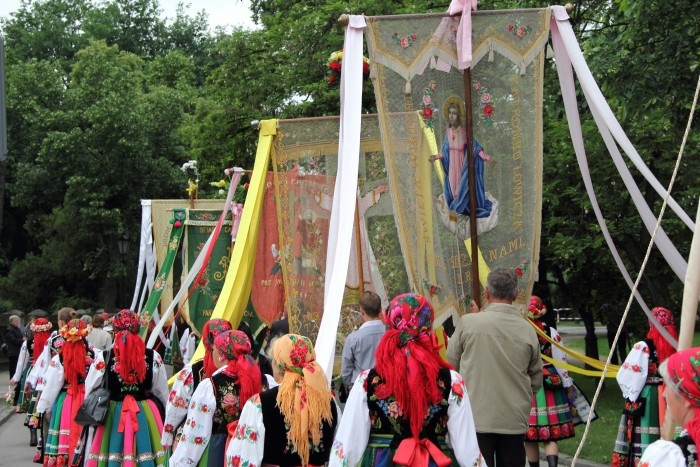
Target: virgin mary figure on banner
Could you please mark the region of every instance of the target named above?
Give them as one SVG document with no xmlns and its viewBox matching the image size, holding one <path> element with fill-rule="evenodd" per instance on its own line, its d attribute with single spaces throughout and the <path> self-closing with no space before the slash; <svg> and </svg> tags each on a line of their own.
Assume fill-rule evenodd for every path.
<svg viewBox="0 0 700 467">
<path fill-rule="evenodd" d="M 471 210 L 469 195 L 469 171 L 467 157 L 467 133 L 463 123 L 465 119 L 465 106 L 460 97 L 451 96 L 444 102 L 443 111 L 447 124 L 447 128 L 440 152 L 434 157 L 439 159 L 446 176 L 443 192 L 439 198 L 438 208 L 442 219 L 448 229 L 462 239 L 469 238 L 469 217 Z M 477 230 L 479 234 L 492 230 L 498 224 L 498 202 L 491 194 L 486 191 L 484 176 L 486 163 L 492 162 L 492 157 L 474 137 L 473 142 L 474 164 L 475 170 L 474 177 L 475 183 Z"/>
</svg>

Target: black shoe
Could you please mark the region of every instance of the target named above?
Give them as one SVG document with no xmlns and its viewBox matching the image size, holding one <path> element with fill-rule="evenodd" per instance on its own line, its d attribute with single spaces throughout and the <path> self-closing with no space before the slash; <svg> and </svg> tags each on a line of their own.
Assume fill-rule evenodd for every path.
<svg viewBox="0 0 700 467">
<path fill-rule="evenodd" d="M 30 429 L 30 446 L 34 447 L 37 446 L 38 441 L 37 440 L 37 434 L 36 429 Z"/>
<path fill-rule="evenodd" d="M 558 465 L 558 455 L 548 455 L 547 454 L 546 459 L 548 463 L 548 467 L 557 467 Z"/>
</svg>

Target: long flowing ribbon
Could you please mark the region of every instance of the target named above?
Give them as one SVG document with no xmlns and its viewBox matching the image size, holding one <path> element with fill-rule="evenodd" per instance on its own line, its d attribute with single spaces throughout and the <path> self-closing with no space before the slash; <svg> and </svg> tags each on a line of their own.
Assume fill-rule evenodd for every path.
<svg viewBox="0 0 700 467">
<path fill-rule="evenodd" d="M 317 362 L 325 372 L 328 380 L 332 378 L 337 332 L 348 268 L 355 214 L 361 131 L 362 63 L 363 30 L 366 25 L 364 16 L 351 14 L 345 33 L 343 59 L 344 64 L 341 79 L 341 117 L 339 137 L 338 163 L 329 228 L 324 295 L 324 309 L 315 346 Z"/>
<path fill-rule="evenodd" d="M 601 370 L 605 368 L 605 362 L 589 357 L 565 347 L 552 339 L 531 320 L 528 320 L 537 333 L 537 334 L 562 351 L 588 365 Z M 616 372 L 621 368 L 618 366 L 610 364 L 608 367 L 611 372 Z"/>
<path fill-rule="evenodd" d="M 171 272 L 184 230 L 185 220 L 185 209 L 174 209 L 173 216 L 173 222 L 166 255 L 146 304 L 140 315 L 141 326 L 140 335 L 144 339 L 148 331 L 148 327 L 157 306 L 160 301 L 165 285 L 167 278 Z M 154 340 L 159 334 L 154 333 Z"/>
<path fill-rule="evenodd" d="M 477 0 L 452 0 L 449 7 L 448 12 L 451 15 L 461 14 L 461 18 L 457 31 L 457 44 L 458 68 L 462 70 L 470 68 L 472 59 L 472 25 L 471 12 L 477 10 Z"/>
<path fill-rule="evenodd" d="M 228 209 L 223 209 L 217 223 L 211 235 L 211 240 L 205 254 L 201 268 L 197 276 L 192 285 L 190 292 L 190 295 L 193 290 L 201 284 L 202 276 L 205 274 L 222 228 L 225 219 L 228 213 Z M 231 180 L 230 187 L 230 191 L 236 192 L 235 191 L 242 175 L 243 169 L 238 167 L 234 167 L 234 173 Z"/>
<path fill-rule="evenodd" d="M 222 318 L 228 320 L 234 328 L 238 327 L 250 297 L 258 238 L 266 180 L 273 138 L 277 130 L 277 120 L 265 120 L 260 123 L 259 137 L 254 167 L 251 176 L 236 241 L 232 250 L 230 263 L 222 290 L 212 314 L 211 318 Z M 191 360 L 196 361 L 204 357 L 204 347 L 201 342 Z"/>
<path fill-rule="evenodd" d="M 137 432 L 139 428 L 137 415 L 140 411 L 140 408 L 134 397 L 128 394 L 123 401 L 122 404 L 119 423 L 118 426 L 118 433 L 124 433 L 126 423 L 128 418 L 130 418 L 132 423 L 133 431 Z"/>
<path fill-rule="evenodd" d="M 571 373 L 573 373 L 600 378 L 604 374 L 606 378 L 615 378 L 618 372 L 612 370 L 605 372 L 597 370 L 587 370 L 580 367 L 559 361 L 544 355 L 540 355 L 544 360 L 560 368 L 565 369 Z"/>
<path fill-rule="evenodd" d="M 563 6 L 551 6 L 552 13 L 550 25 L 553 47 L 557 64 L 557 72 L 559 76 L 571 138 L 582 175 L 583 180 L 602 233 L 614 259 L 625 281 L 634 292 L 634 296 L 651 323 L 655 326 L 668 342 L 677 349 L 678 343 L 658 321 L 653 315 L 638 291 L 634 287 L 634 283 L 613 241 L 598 203 L 594 191 L 584 147 L 581 124 L 578 111 L 576 93 L 573 77 L 573 68 L 575 67 L 580 80 L 590 74 L 568 19 L 568 15 Z M 595 118 L 598 114 L 591 102 L 591 108 Z M 603 132 L 605 137 L 610 132 Z"/>
</svg>

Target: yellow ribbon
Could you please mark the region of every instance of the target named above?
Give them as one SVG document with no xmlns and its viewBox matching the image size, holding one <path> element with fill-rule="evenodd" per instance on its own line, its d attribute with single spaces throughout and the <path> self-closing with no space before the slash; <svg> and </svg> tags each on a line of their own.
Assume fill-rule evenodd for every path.
<svg viewBox="0 0 700 467">
<path fill-rule="evenodd" d="M 607 363 L 587 356 L 567 348 L 552 339 L 530 319 L 528 320 L 538 335 L 567 354 L 598 370 L 604 370 Z M 543 355 L 543 359 L 559 367 L 567 369 L 569 371 L 580 374 L 598 377 L 602 375 L 602 371 L 585 370 L 579 367 L 557 361 Z M 619 366 L 610 364 L 605 374 L 606 377 L 615 377 L 620 368 Z"/>
</svg>

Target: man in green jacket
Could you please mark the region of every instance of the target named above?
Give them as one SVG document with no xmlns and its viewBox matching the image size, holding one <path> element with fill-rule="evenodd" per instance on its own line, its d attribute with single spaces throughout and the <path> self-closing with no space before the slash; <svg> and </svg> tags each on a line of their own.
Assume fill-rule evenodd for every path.
<svg viewBox="0 0 700 467">
<path fill-rule="evenodd" d="M 491 467 L 522 466 L 526 464 L 523 436 L 527 430 L 533 394 L 542 386 L 542 367 L 537 334 L 517 307 L 512 305 L 518 294 L 518 279 L 513 270 L 498 268 L 489 274 L 485 291 L 489 305 L 480 312 L 467 314 L 458 320 L 455 332 L 448 344 L 447 357 L 464 378 L 472 405 L 479 446 L 487 465 Z"/>
</svg>

